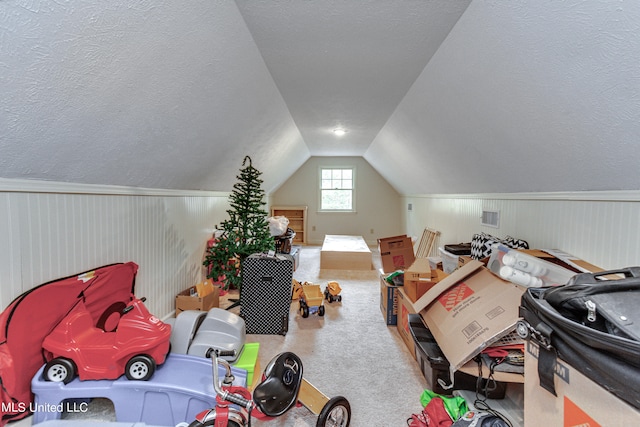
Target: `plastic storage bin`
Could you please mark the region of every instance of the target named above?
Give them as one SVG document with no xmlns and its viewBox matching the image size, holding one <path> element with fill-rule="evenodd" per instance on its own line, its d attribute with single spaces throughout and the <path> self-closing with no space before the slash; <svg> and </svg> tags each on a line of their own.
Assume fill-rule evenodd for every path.
<svg viewBox="0 0 640 427">
<path fill-rule="evenodd" d="M 527 287 L 531 287 L 554 286 L 566 284 L 576 273 L 552 263 L 502 245 L 493 245 L 491 256 L 488 263 L 488 268 L 495 274 L 504 279 L 516 284 Z"/>
<path fill-rule="evenodd" d="M 258 356 L 260 344 L 256 342 L 254 343 L 245 343 L 243 350 L 241 354 L 236 363 L 233 364 L 234 367 L 246 370 L 247 372 L 247 386 L 250 387 L 254 384 L 254 375 L 258 360 Z"/>
<path fill-rule="evenodd" d="M 442 248 L 438 248 L 440 255 L 442 259 L 442 268 L 445 273 L 450 274 L 458 268 L 458 262 L 459 256 L 451 253 L 447 251 Z"/>
</svg>

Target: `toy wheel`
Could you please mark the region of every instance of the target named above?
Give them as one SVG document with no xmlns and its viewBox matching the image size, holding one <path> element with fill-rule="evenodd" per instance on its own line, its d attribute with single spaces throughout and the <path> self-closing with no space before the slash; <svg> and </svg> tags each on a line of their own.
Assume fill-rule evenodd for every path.
<svg viewBox="0 0 640 427">
<path fill-rule="evenodd" d="M 59 357 L 53 359 L 46 364 L 44 371 L 44 376 L 45 380 L 53 382 L 62 382 L 67 385 L 76 375 L 77 370 L 73 361 L 63 357 Z"/>
<path fill-rule="evenodd" d="M 528 324 L 524 321 L 522 320 L 518 320 L 516 324 L 516 331 L 519 337 L 525 340 L 529 339 L 530 335 L 530 332 Z"/>
<path fill-rule="evenodd" d="M 334 301 L 334 297 L 333 296 L 329 294 L 327 298 L 327 299 L 330 303 Z"/>
<path fill-rule="evenodd" d="M 342 301 L 342 296 L 340 295 L 339 294 L 336 298 L 337 301 L 340 302 Z"/>
<path fill-rule="evenodd" d="M 316 427 L 325 427 L 329 426 L 334 427 L 349 427 L 351 412 L 350 405 L 347 399 L 341 396 L 337 396 L 329 400 L 322 409 L 317 422 Z"/>
<path fill-rule="evenodd" d="M 320 306 L 318 309 L 318 315 L 320 316 L 324 316 L 325 312 L 325 308 L 324 306 Z"/>
<path fill-rule="evenodd" d="M 150 379 L 153 375 L 155 371 L 156 367 L 155 361 L 151 357 L 144 355 L 138 355 L 131 358 L 127 363 L 125 369 L 125 373 L 126 377 L 130 380 L 138 380 L 145 381 Z"/>
<path fill-rule="evenodd" d="M 307 306 L 303 306 L 301 309 L 301 313 L 303 318 L 307 318 L 309 315 L 309 308 Z"/>
</svg>

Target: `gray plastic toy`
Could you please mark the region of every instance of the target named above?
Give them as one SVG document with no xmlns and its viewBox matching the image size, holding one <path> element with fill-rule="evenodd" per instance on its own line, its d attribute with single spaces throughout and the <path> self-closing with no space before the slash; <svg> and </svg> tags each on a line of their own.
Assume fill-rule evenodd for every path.
<svg viewBox="0 0 640 427">
<path fill-rule="evenodd" d="M 188 310 L 181 312 L 172 323 L 171 344 L 171 353 L 194 355 L 204 357 L 209 348 L 220 351 L 220 357 L 232 363 L 236 361 L 240 355 L 244 346 L 246 338 L 245 321 L 239 316 L 221 308 L 212 308 L 207 312 Z"/>
</svg>

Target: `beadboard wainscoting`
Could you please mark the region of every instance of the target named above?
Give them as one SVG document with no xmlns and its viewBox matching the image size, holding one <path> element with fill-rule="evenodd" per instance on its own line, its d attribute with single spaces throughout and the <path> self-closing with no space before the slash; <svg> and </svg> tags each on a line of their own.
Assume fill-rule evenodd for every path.
<svg viewBox="0 0 640 427">
<path fill-rule="evenodd" d="M 0 180 L 0 306 L 4 308 L 21 293 L 39 284 L 85 271 L 110 263 L 133 261 L 139 265 L 135 294 L 147 297 L 147 305 L 154 314 L 163 317 L 173 314 L 175 294 L 203 279 L 202 258 L 206 243 L 216 225 L 227 217 L 229 193 L 111 187 L 18 180 Z M 579 193 L 484 194 L 474 195 L 415 195 L 402 197 L 404 215 L 402 229 L 418 240 L 426 227 L 441 231 L 440 245 L 470 241 L 473 234 L 482 231 L 501 237 L 509 235 L 527 240 L 532 247 L 560 249 L 607 269 L 640 265 L 640 192 L 585 192 Z M 499 229 L 481 225 L 482 210 L 499 211 Z"/>
<path fill-rule="evenodd" d="M 448 195 L 412 196 L 404 198 L 404 224 L 408 234 L 419 239 L 425 227 L 441 231 L 440 245 L 470 241 L 474 233 L 483 232 L 502 238 L 508 235 L 527 240 L 532 248 L 545 249 L 559 249 L 606 269 L 614 269 L 630 266 L 640 265 L 640 192 L 636 191 L 605 192 L 537 193 L 511 194 Z M 482 210 L 499 211 L 499 228 L 481 225 Z"/>
<path fill-rule="evenodd" d="M 206 243 L 216 225 L 226 218 L 229 193 L 165 191 L 97 186 L 82 186 L 74 184 L 8 181 L 0 182 L 0 234 L 3 238 L 0 247 L 0 306 L 5 307 L 21 293 L 39 284 L 113 263 L 132 261 L 140 265 L 136 281 L 136 295 L 147 298 L 147 305 L 151 312 L 161 317 L 172 315 L 174 308 L 174 298 L 177 293 L 203 279 L 202 259 Z"/>
</svg>

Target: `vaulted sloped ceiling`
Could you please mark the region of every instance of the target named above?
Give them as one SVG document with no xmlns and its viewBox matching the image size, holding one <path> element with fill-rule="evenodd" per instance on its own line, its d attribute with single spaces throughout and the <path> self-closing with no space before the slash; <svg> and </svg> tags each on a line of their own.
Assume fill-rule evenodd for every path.
<svg viewBox="0 0 640 427">
<path fill-rule="evenodd" d="M 252 156 L 254 166 L 263 171 L 264 187 L 270 193 L 290 177 L 311 156 L 362 156 L 402 194 L 603 190 L 640 189 L 637 162 L 640 156 L 640 2 L 626 0 L 509 2 L 500 0 L 412 0 L 308 1 L 250 0 L 138 1 L 134 0 L 34 1 L 5 0 L 0 7 L 0 177 L 155 188 L 230 191 L 245 154 Z M 343 126 L 348 134 L 338 139 L 330 131 Z"/>
<path fill-rule="evenodd" d="M 152 1 L 98 0 L 50 2 L 46 1 L 25 2 L 9 0 L 0 5 L 0 90 L 3 104 L 0 114 L 0 176 L 7 178 L 23 178 L 155 188 L 231 191 L 245 155 L 252 156 L 254 166 L 263 171 L 264 189 L 278 186 L 310 156 L 309 152 L 234 2 L 206 0 L 187 1 L 163 0 Z"/>
<path fill-rule="evenodd" d="M 474 0 L 436 53 L 365 154 L 365 158 L 393 185 L 404 193 L 493 193 L 640 189 L 640 175 L 637 171 L 640 156 L 640 2 L 620 0 L 596 1 L 528 1 Z"/>
</svg>

